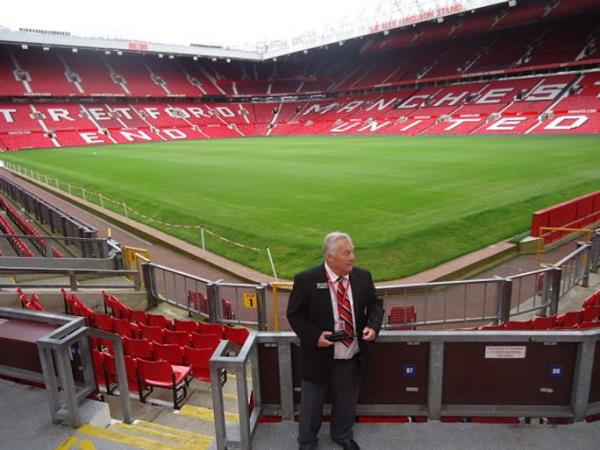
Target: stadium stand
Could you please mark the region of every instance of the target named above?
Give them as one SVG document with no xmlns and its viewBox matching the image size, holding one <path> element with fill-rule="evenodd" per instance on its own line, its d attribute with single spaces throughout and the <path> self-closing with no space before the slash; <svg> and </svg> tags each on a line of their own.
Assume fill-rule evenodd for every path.
<svg viewBox="0 0 600 450">
<path fill-rule="evenodd" d="M 421 24 L 416 30 L 400 30 L 386 36 L 375 36 L 348 52 L 330 51 L 326 63 L 315 66 L 308 57 L 261 63 L 209 61 L 159 58 L 154 55 L 108 55 L 85 51 L 74 53 L 63 50 L 19 49 L 4 44 L 1 53 L 0 93 L 6 97 L 24 93 L 53 98 L 49 100 L 0 103 L 0 145 L 7 150 L 44 147 L 264 135 L 313 134 L 452 134 L 595 133 L 600 130 L 598 107 L 598 73 L 577 71 L 566 74 L 531 75 L 539 66 L 559 68 L 580 61 L 596 61 L 595 31 L 584 13 L 574 18 L 552 8 L 553 19 L 530 27 L 529 20 L 548 13 L 539 2 L 495 16 L 493 12 L 450 20 L 442 27 Z M 247 96 L 268 96 L 302 92 L 319 84 L 321 91 L 362 90 L 396 86 L 396 90 L 345 95 L 318 100 L 295 98 L 262 102 L 185 102 L 180 99 L 210 95 Z M 455 76 L 501 69 L 487 80 L 463 83 Z M 80 97 L 113 97 L 108 103 L 99 98 L 91 102 L 58 100 L 76 94 Z M 21 70 L 22 92 L 10 80 L 10 73 Z M 149 97 L 170 98 L 169 103 L 142 100 Z M 348 55 L 355 50 L 361 55 L 357 65 Z M 122 96 L 137 97 L 135 102 L 117 101 Z M 431 85 L 431 80 L 447 77 L 443 84 Z M 514 72 L 515 67 L 527 68 L 527 75 Z"/>
</svg>

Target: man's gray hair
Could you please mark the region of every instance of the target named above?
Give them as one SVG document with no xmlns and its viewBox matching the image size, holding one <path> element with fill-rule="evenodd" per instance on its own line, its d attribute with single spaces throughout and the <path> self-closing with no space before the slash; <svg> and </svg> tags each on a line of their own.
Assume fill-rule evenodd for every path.
<svg viewBox="0 0 600 450">
<path fill-rule="evenodd" d="M 346 233 L 336 231 L 330 233 L 326 235 L 323 244 L 323 254 L 330 253 L 334 251 L 337 245 L 338 241 L 343 240 L 348 241 L 353 248 L 354 246 L 352 240 L 348 234 Z"/>
</svg>

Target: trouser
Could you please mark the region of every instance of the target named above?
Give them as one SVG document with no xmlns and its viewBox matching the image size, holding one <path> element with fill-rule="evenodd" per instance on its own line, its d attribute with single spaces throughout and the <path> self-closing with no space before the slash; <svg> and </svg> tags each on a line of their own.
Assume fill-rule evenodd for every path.
<svg viewBox="0 0 600 450">
<path fill-rule="evenodd" d="M 330 434 L 332 439 L 337 442 L 345 441 L 353 438 L 352 428 L 356 415 L 356 404 L 360 379 L 360 371 L 357 357 L 347 360 L 334 360 L 330 379 L 328 384 L 320 384 L 306 380 L 302 380 L 298 443 L 302 446 L 316 446 L 318 440 L 317 436 L 321 426 L 323 411 L 323 406 L 328 387 L 331 395 L 332 404 Z"/>
</svg>

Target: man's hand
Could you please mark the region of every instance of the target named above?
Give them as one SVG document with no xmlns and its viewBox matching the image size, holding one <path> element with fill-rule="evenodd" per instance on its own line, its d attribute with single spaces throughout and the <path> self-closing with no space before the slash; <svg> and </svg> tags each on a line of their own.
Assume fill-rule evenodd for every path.
<svg viewBox="0 0 600 450">
<path fill-rule="evenodd" d="M 377 338 L 376 333 L 373 329 L 369 327 L 365 327 L 363 330 L 362 337 L 363 341 L 367 341 L 368 342 L 373 341 Z"/>
<path fill-rule="evenodd" d="M 334 345 L 334 343 L 326 339 L 325 340 L 325 336 L 329 336 L 333 333 L 330 331 L 323 331 L 320 336 L 318 340 L 317 346 L 320 347 L 328 347 Z"/>
</svg>

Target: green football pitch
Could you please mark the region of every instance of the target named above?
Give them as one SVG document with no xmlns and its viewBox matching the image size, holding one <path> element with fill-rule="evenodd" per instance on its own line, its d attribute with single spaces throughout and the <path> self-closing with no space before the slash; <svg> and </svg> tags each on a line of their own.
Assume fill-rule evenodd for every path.
<svg viewBox="0 0 600 450">
<path fill-rule="evenodd" d="M 466 253 L 528 231 L 533 211 L 600 189 L 600 136 L 481 136 L 457 137 L 343 136 L 337 137 L 283 137 L 206 140 L 6 152 L 1 158 L 60 181 L 61 187 L 78 195 L 84 187 L 87 199 L 99 204 L 101 192 L 103 205 L 123 213 L 122 203 L 127 204 L 129 217 L 199 245 L 201 232 L 196 228 L 171 227 L 156 221 L 179 225 L 201 225 L 211 232 L 260 250 L 243 249 L 205 233 L 207 249 L 269 274 L 271 270 L 265 248 L 270 247 L 279 277 L 286 277 L 321 260 L 321 242 L 326 232 L 338 230 L 350 233 L 356 246 L 357 265 L 370 268 L 377 280 L 389 280 L 413 274 Z M 157 222 L 137 215 L 143 213 Z"/>
</svg>

